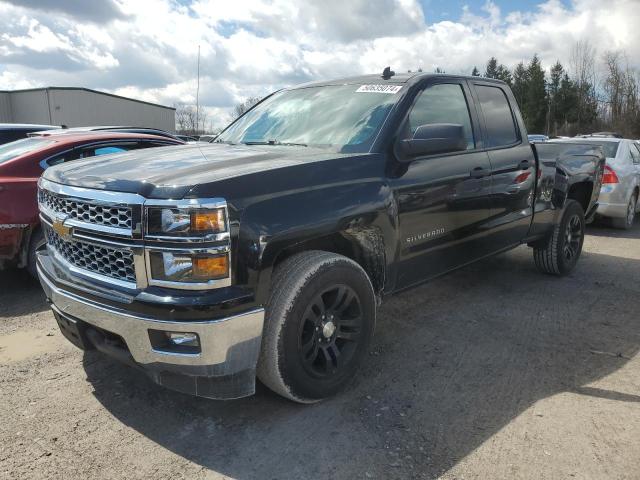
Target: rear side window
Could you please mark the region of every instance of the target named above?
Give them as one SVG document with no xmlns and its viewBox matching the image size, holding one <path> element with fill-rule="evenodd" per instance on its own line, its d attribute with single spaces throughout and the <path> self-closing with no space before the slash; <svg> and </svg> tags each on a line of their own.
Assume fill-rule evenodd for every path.
<svg viewBox="0 0 640 480">
<path fill-rule="evenodd" d="M 449 123 L 462 125 L 467 144 L 467 149 L 474 149 L 475 145 L 470 115 L 466 99 L 461 84 L 435 84 L 421 92 L 409 114 L 408 120 L 411 138 L 419 126 L 442 123 Z"/>
<path fill-rule="evenodd" d="M 605 157 L 613 159 L 617 156 L 617 152 L 620 144 L 620 142 L 610 142 L 604 141 L 602 142 L 596 142 L 603 148 L 605 155 Z"/>
<path fill-rule="evenodd" d="M 634 164 L 640 164 L 640 152 L 638 148 L 638 145 L 634 143 L 633 142 L 630 146 L 631 156 Z"/>
<path fill-rule="evenodd" d="M 515 144 L 520 140 L 511 109 L 504 91 L 500 88 L 480 85 L 475 86 L 478 96 L 480 105 L 485 119 L 487 135 L 486 146 L 490 148 Z"/>
</svg>

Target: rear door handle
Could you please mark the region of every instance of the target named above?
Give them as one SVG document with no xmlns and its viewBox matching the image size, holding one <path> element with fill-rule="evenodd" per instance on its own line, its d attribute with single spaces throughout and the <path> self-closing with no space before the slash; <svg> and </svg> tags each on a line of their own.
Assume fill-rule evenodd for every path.
<svg viewBox="0 0 640 480">
<path fill-rule="evenodd" d="M 530 168 L 530 162 L 527 160 L 522 160 L 518 165 L 518 170 L 526 170 Z"/>
<path fill-rule="evenodd" d="M 470 172 L 470 176 L 473 178 L 482 178 L 490 175 L 490 171 L 487 169 L 483 167 L 476 167 Z"/>
</svg>

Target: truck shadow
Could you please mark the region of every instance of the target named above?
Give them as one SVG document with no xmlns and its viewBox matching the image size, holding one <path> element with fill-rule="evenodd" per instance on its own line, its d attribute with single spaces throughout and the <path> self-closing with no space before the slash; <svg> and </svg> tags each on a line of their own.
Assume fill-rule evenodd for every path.
<svg viewBox="0 0 640 480">
<path fill-rule="evenodd" d="M 539 400 L 563 392 L 627 402 L 640 402 L 640 397 L 588 385 L 623 367 L 640 349 L 636 298 L 640 293 L 640 260 L 586 253 L 572 276 L 560 279 L 541 275 L 534 270 L 529 249 L 521 248 L 507 254 L 488 259 L 406 293 L 388 299 L 381 309 L 371 354 L 354 384 L 339 397 L 311 406 L 300 406 L 282 399 L 259 386 L 256 396 L 232 402 L 218 402 L 186 396 L 154 386 L 141 374 L 90 352 L 85 354 L 84 366 L 97 398 L 116 418 L 165 448 L 197 464 L 233 478 L 363 478 L 367 471 L 377 478 L 435 477 L 446 471 Z"/>
<path fill-rule="evenodd" d="M 629 230 L 616 229 L 603 222 L 597 222 L 588 226 L 586 231 L 587 235 L 602 237 L 627 238 L 640 238 L 640 218 L 637 217 L 633 227 Z"/>
<path fill-rule="evenodd" d="M 0 318 L 6 318 L 31 314 L 44 311 L 49 308 L 46 302 L 46 298 L 40 285 L 37 279 L 33 278 L 25 269 L 8 269 L 0 272 Z"/>
</svg>

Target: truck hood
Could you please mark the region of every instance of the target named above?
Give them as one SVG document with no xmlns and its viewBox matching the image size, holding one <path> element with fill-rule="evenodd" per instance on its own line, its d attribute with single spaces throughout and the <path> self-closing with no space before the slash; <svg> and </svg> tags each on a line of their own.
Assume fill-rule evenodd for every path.
<svg viewBox="0 0 640 480">
<path fill-rule="evenodd" d="M 180 198 L 188 193 L 195 186 L 240 176 L 307 163 L 334 159 L 350 155 L 329 150 L 306 147 L 284 146 L 255 146 L 216 144 L 204 144 L 202 145 L 185 145 L 151 148 L 75 161 L 47 169 L 42 176 L 46 179 L 57 183 L 87 188 L 136 193 L 149 198 Z"/>
</svg>

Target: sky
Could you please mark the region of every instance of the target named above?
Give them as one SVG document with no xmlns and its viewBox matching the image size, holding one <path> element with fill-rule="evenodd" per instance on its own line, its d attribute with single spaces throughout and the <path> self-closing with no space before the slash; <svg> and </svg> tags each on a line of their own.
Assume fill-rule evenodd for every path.
<svg viewBox="0 0 640 480">
<path fill-rule="evenodd" d="M 200 103 L 209 116 L 209 126 L 224 126 L 234 105 L 251 96 L 263 96 L 279 88 L 314 80 L 380 72 L 388 64 L 395 71 L 443 69 L 451 73 L 469 73 L 475 65 L 481 70 L 492 55 L 510 67 L 538 53 L 546 69 L 558 59 L 568 66 L 572 44 L 587 39 L 601 55 L 605 50 L 624 50 L 632 67 L 640 67 L 640 0 L 256 0 L 0 0 L 0 90 L 50 86 L 82 86 L 167 105 L 195 103 L 198 44 L 201 51 L 200 82 Z"/>
</svg>

